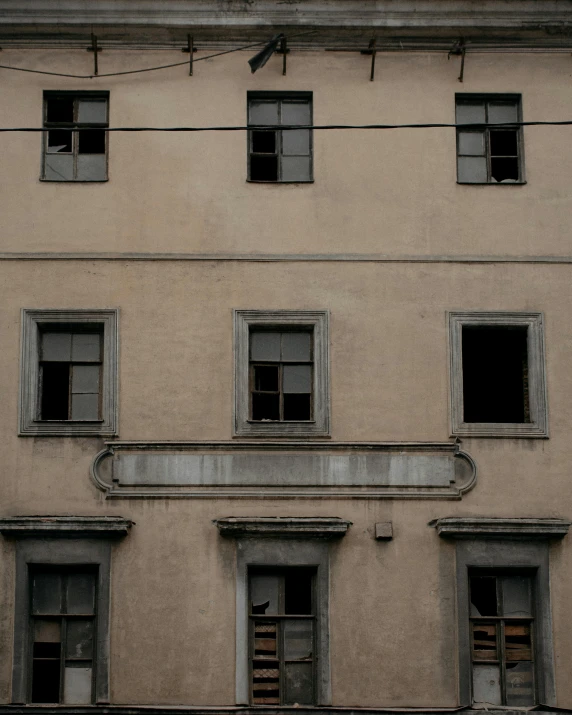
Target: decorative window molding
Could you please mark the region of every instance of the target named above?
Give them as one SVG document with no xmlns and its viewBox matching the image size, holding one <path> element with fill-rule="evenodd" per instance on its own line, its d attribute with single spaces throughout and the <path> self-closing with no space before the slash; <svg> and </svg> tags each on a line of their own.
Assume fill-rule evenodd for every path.
<svg viewBox="0 0 572 715">
<path fill-rule="evenodd" d="M 118 309 L 88 310 L 45 310 L 23 309 L 22 315 L 19 434 L 37 436 L 115 435 L 117 431 L 118 363 Z M 99 382 L 99 419 L 42 419 L 41 372 L 41 362 L 42 333 L 75 332 L 101 334 L 101 372 Z"/>
<path fill-rule="evenodd" d="M 280 310 L 273 311 L 251 310 L 234 310 L 235 395 L 234 430 L 236 436 L 265 436 L 276 437 L 329 436 L 329 339 L 328 335 L 329 313 L 324 311 Z M 250 336 L 252 330 L 285 331 L 297 329 L 310 332 L 312 336 L 313 369 L 312 380 L 312 412 L 310 420 L 289 421 L 251 420 L 250 357 Z"/>
<path fill-rule="evenodd" d="M 450 393 L 451 431 L 452 435 L 496 437 L 548 437 L 548 425 L 543 324 L 543 313 L 500 312 L 449 312 L 450 363 Z M 490 331 L 505 328 L 508 335 L 511 331 L 525 333 L 523 338 L 525 354 L 525 376 L 521 376 L 522 382 L 520 398 L 523 404 L 522 420 L 509 422 L 466 418 L 467 403 L 465 397 L 465 391 L 471 384 L 471 373 L 464 374 L 463 335 L 466 327 L 478 342 L 478 328 Z"/>
<path fill-rule="evenodd" d="M 436 520 L 430 524 L 436 527 L 439 536 L 457 539 L 491 538 L 496 539 L 522 539 L 527 540 L 540 539 L 563 538 L 568 532 L 572 522 L 564 519 L 550 518 L 494 518 L 472 517 L 449 517 Z"/>
<path fill-rule="evenodd" d="M 12 692 L 12 703 L 21 704 L 30 702 L 32 694 L 31 687 L 32 654 L 31 649 L 29 605 L 32 569 L 58 569 L 64 572 L 89 569 L 96 573 L 96 606 L 95 649 L 93 655 L 93 683 L 90 700 L 96 704 L 108 704 L 109 699 L 110 568 L 112 539 L 125 534 L 131 525 L 130 521 L 118 517 L 106 522 L 103 530 L 101 517 L 70 517 L 66 527 L 73 528 L 74 533 L 61 531 L 62 522 L 54 522 L 59 517 L 14 517 L 2 519 L 2 532 L 7 536 L 17 537 L 16 546 L 14 643 Z M 53 531 L 46 530 L 46 522 L 51 523 Z"/>
<path fill-rule="evenodd" d="M 253 536 L 258 537 L 305 538 L 331 539 L 343 537 L 351 525 L 349 521 L 336 517 L 227 517 L 214 521 L 222 536 L 235 537 Z"/>
</svg>

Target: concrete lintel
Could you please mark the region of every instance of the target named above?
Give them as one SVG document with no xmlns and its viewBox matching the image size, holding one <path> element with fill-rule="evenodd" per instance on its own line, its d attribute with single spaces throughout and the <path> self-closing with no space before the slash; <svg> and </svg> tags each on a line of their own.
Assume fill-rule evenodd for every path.
<svg viewBox="0 0 572 715">
<path fill-rule="evenodd" d="M 235 537 L 254 536 L 259 537 L 306 538 L 330 539 L 344 537 L 352 522 L 336 517 L 226 517 L 214 521 L 222 536 Z"/>
<path fill-rule="evenodd" d="M 14 516 L 12 517 L 0 517 L 0 531 L 4 536 L 14 538 L 31 536 L 80 537 L 120 538 L 126 535 L 133 524 L 131 520 L 122 517 L 108 516 Z"/>
<path fill-rule="evenodd" d="M 474 517 L 448 517 L 431 521 L 430 525 L 435 527 L 439 536 L 459 539 L 466 538 L 521 539 L 538 539 L 563 538 L 568 532 L 571 522 L 565 519 L 555 518 L 496 518 Z"/>
</svg>

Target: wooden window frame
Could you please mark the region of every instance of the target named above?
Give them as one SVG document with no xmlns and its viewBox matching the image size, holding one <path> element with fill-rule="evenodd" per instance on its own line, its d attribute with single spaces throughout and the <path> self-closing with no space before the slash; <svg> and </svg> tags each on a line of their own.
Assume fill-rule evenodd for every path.
<svg viewBox="0 0 572 715">
<path fill-rule="evenodd" d="M 252 183 L 275 184 L 290 184 L 313 183 L 314 179 L 313 174 L 314 161 L 313 152 L 313 130 L 309 129 L 309 179 L 286 180 L 282 178 L 282 130 L 277 129 L 268 131 L 274 131 L 276 136 L 275 151 L 272 155 L 277 157 L 277 180 L 269 180 L 255 179 L 251 178 L 251 158 L 255 153 L 252 146 L 253 138 L 252 131 L 248 131 L 247 144 L 247 166 L 248 172 L 247 181 Z M 273 91 L 248 91 L 247 96 L 247 124 L 250 125 L 250 107 L 251 101 L 279 102 L 278 113 L 281 124 L 281 114 L 282 100 L 298 101 L 307 103 L 310 111 L 310 124 L 313 125 L 313 93 L 309 91 L 298 92 L 292 91 L 277 92 Z M 266 157 L 271 154 L 261 154 Z"/>
<path fill-rule="evenodd" d="M 481 129 L 471 129 L 471 125 L 467 123 L 467 129 L 458 126 L 456 132 L 457 179 L 457 183 L 463 185 L 494 185 L 499 186 L 522 185 L 526 184 L 525 175 L 524 152 L 524 139 L 522 125 L 514 128 L 491 127 L 485 126 Z M 493 179 L 491 173 L 491 154 L 490 131 L 515 131 L 517 138 L 517 161 L 519 176 L 518 180 L 503 182 L 498 182 Z M 458 159 L 462 156 L 473 156 L 460 154 L 459 137 L 460 132 L 471 132 L 484 133 L 486 168 L 487 166 L 487 180 L 483 182 L 464 181 L 459 178 L 458 165 Z M 488 125 L 489 103 L 494 102 L 513 102 L 517 110 L 517 121 L 522 122 L 522 96 L 518 94 L 474 94 L 456 93 L 455 98 L 455 113 L 459 105 L 480 102 L 484 103 L 485 113 L 485 125 Z"/>
<path fill-rule="evenodd" d="M 549 437 L 546 385 L 543 313 L 533 313 L 499 311 L 493 312 L 455 312 L 448 312 L 449 331 L 451 436 L 517 437 L 544 438 Z M 528 386 L 530 422 L 516 423 L 464 422 L 462 332 L 463 326 L 502 327 L 527 327 Z"/>
<path fill-rule="evenodd" d="M 67 129 L 71 130 L 84 127 L 102 128 L 109 128 L 109 91 L 68 91 L 50 90 L 43 93 L 43 125 L 46 130 L 43 134 L 42 145 L 42 160 L 40 180 L 48 182 L 73 183 L 99 183 L 108 181 L 109 133 L 105 132 L 105 177 L 96 179 L 83 179 L 78 177 L 79 133 L 72 130 L 72 151 L 65 153 L 73 155 L 73 178 L 52 178 L 46 176 L 46 160 L 52 153 L 48 151 L 48 129 Z M 91 122 L 77 122 L 78 101 L 83 99 L 106 100 L 106 121 L 101 123 Z M 48 122 L 47 117 L 48 100 L 60 98 L 73 99 L 74 105 L 73 111 L 74 121 L 70 122 Z"/>
<path fill-rule="evenodd" d="M 328 437 L 330 432 L 329 361 L 329 312 L 323 311 L 279 310 L 275 311 L 257 310 L 234 310 L 235 397 L 234 410 L 234 436 L 300 437 L 313 436 Z M 312 393 L 313 397 L 313 412 L 311 420 L 291 421 L 253 421 L 250 417 L 251 413 L 250 366 L 250 332 L 254 329 L 285 331 L 294 330 L 311 331 L 313 336 L 313 345 L 312 349 L 314 361 Z"/>
<path fill-rule="evenodd" d="M 113 435 L 117 434 L 118 416 L 118 309 L 86 310 L 47 310 L 23 309 L 22 314 L 19 425 L 19 436 L 88 436 Z M 102 377 L 100 381 L 100 420 L 40 420 L 40 359 L 41 331 L 68 326 L 77 330 L 99 327 L 102 333 Z"/>
</svg>

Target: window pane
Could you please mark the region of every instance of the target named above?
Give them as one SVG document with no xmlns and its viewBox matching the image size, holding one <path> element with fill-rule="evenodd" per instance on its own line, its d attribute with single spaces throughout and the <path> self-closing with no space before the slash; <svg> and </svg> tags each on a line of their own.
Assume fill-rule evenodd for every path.
<svg viewBox="0 0 572 715">
<path fill-rule="evenodd" d="M 311 178 L 311 171 L 310 173 L 311 162 L 310 157 L 288 157 L 284 156 L 282 159 L 282 172 L 281 181 L 309 181 Z"/>
<path fill-rule="evenodd" d="M 67 626 L 65 652 L 65 657 L 69 659 L 80 659 L 91 660 L 93 656 L 93 620 L 68 619 Z"/>
<path fill-rule="evenodd" d="M 313 704 L 313 665 L 311 661 L 306 663 L 285 663 L 284 693 L 284 705 L 303 704 Z"/>
<path fill-rule="evenodd" d="M 284 365 L 283 370 L 283 389 L 284 393 L 303 393 L 301 394 L 311 393 L 312 389 L 312 369 L 311 365 Z"/>
<path fill-rule="evenodd" d="M 523 662 L 516 664 L 507 664 L 506 669 L 506 704 L 509 706 L 527 706 L 534 705 L 533 666 L 531 662 Z"/>
<path fill-rule="evenodd" d="M 71 333 L 51 333 L 47 332 L 42 334 L 42 343 L 41 360 L 45 362 L 48 361 L 69 362 L 71 359 Z"/>
<path fill-rule="evenodd" d="M 277 124 L 279 123 L 278 114 L 278 102 L 264 102 L 255 100 L 251 100 L 249 104 L 249 123 L 254 125 Z"/>
<path fill-rule="evenodd" d="M 485 107 L 484 102 L 459 102 L 456 106 L 456 124 L 473 123 L 485 123 Z"/>
<path fill-rule="evenodd" d="M 94 614 L 95 584 L 96 573 L 73 573 L 68 576 L 67 585 L 67 614 Z"/>
<path fill-rule="evenodd" d="M 74 333 L 72 340 L 72 351 L 71 353 L 73 362 L 99 362 L 101 359 L 101 335 L 98 333 Z"/>
<path fill-rule="evenodd" d="M 66 704 L 87 704 L 91 703 L 92 674 L 92 669 L 88 667 L 79 667 L 66 665 L 64 673 L 64 695 L 63 702 Z"/>
<path fill-rule="evenodd" d="M 519 181 L 519 175 L 518 158 L 505 158 L 491 157 L 491 180 L 498 183 L 503 182 L 509 183 Z"/>
<path fill-rule="evenodd" d="M 59 181 L 68 181 L 73 180 L 73 155 L 67 154 L 45 154 L 45 165 L 44 178 L 50 180 Z"/>
<path fill-rule="evenodd" d="M 507 576 L 501 578 L 501 585 L 503 597 L 503 616 L 532 616 L 531 593 L 531 579 L 526 576 Z"/>
<path fill-rule="evenodd" d="M 99 394 L 73 394 L 71 400 L 71 419 L 80 421 L 83 420 L 89 421 L 99 419 Z"/>
<path fill-rule="evenodd" d="M 280 577 L 276 575 L 257 574 L 250 577 L 250 585 L 251 613 L 260 614 L 279 614 L 279 593 Z"/>
<path fill-rule="evenodd" d="M 59 574 L 51 573 L 36 573 L 32 575 L 32 612 L 40 614 L 57 614 L 61 612 L 61 578 Z"/>
<path fill-rule="evenodd" d="M 107 123 L 107 101 L 102 99 L 101 100 L 91 99 L 79 99 L 78 116 L 78 122 L 83 123 Z"/>
<path fill-rule="evenodd" d="M 99 387 L 100 365 L 91 365 L 87 366 L 83 365 L 74 365 L 72 368 L 72 393 L 84 393 L 99 394 Z"/>
<path fill-rule="evenodd" d="M 252 420 L 259 421 L 269 420 L 272 421 L 276 421 L 280 419 L 279 404 L 279 395 L 260 393 L 254 393 L 252 396 Z"/>
<path fill-rule="evenodd" d="M 287 660 L 308 660 L 312 658 L 313 654 L 313 622 L 310 620 L 286 620 L 284 623 L 284 658 Z"/>
<path fill-rule="evenodd" d="M 284 406 L 283 409 L 283 419 L 290 421 L 297 421 L 301 420 L 306 421 L 311 419 L 311 394 L 284 394 L 283 399 Z"/>
<path fill-rule="evenodd" d="M 281 357 L 283 361 L 310 361 L 311 357 L 311 348 L 312 334 L 309 332 L 302 332 L 298 333 L 282 333 L 282 344 Z"/>
<path fill-rule="evenodd" d="M 48 153 L 63 153 L 72 151 L 72 132 L 69 130 L 50 130 L 47 134 L 47 149 Z"/>
<path fill-rule="evenodd" d="M 279 392 L 279 365 L 274 366 L 254 366 L 254 389 L 258 391 L 268 391 Z"/>
<path fill-rule="evenodd" d="M 459 132 L 458 137 L 458 151 L 459 155 L 485 156 L 484 132 Z"/>
<path fill-rule="evenodd" d="M 458 181 L 462 183 L 487 183 L 487 174 L 486 159 L 478 157 L 458 157 Z"/>
<path fill-rule="evenodd" d="M 104 181 L 107 177 L 107 158 L 105 154 L 80 154 L 77 158 L 77 179 L 81 181 Z"/>
<path fill-rule="evenodd" d="M 282 133 L 282 153 L 285 155 L 308 155 L 310 152 L 310 130 L 284 130 Z"/>
<path fill-rule="evenodd" d="M 298 102 L 282 101 L 282 114 L 281 123 L 284 125 L 294 125 L 298 124 L 303 125 L 311 125 L 310 103 L 306 101 L 302 102 Z"/>
<path fill-rule="evenodd" d="M 488 107 L 488 123 L 497 123 L 514 122 L 518 121 L 518 111 L 517 104 L 513 102 L 489 102 Z"/>
<path fill-rule="evenodd" d="M 471 616 L 498 616 L 497 602 L 496 577 L 488 577 L 473 576 L 470 580 L 471 606 Z"/>
<path fill-rule="evenodd" d="M 70 363 L 47 362 L 42 364 L 40 373 L 41 387 L 41 420 L 65 420 L 69 419 L 69 385 Z"/>
<path fill-rule="evenodd" d="M 517 156 L 518 152 L 517 145 L 517 132 L 513 131 L 499 131 L 490 131 L 490 148 L 492 156 Z"/>
<path fill-rule="evenodd" d="M 32 703 L 59 703 L 60 699 L 60 661 L 58 657 L 52 660 L 33 660 L 32 687 Z"/>
<path fill-rule="evenodd" d="M 308 615 L 312 614 L 312 590 L 313 574 L 310 569 L 300 569 L 294 568 L 285 570 L 285 614 L 292 615 Z"/>
<path fill-rule="evenodd" d="M 106 134 L 104 130 L 100 129 L 88 130 L 77 132 L 78 136 L 78 150 L 79 154 L 105 154 L 105 142 Z"/>
<path fill-rule="evenodd" d="M 61 625 L 60 620 L 47 620 L 35 619 L 34 624 L 34 643 L 60 643 L 61 639 Z"/>
<path fill-rule="evenodd" d="M 251 361 L 271 361 L 280 362 L 280 333 L 276 332 L 251 332 L 250 337 L 250 357 Z"/>
<path fill-rule="evenodd" d="M 46 103 L 47 107 L 46 120 L 49 122 L 71 123 L 74 121 L 73 110 L 74 100 L 70 97 L 62 97 L 60 98 L 47 98 Z"/>
<path fill-rule="evenodd" d="M 263 153 L 276 154 L 276 131 L 251 131 L 252 152 L 259 153 Z"/>
<path fill-rule="evenodd" d="M 499 665 L 475 664 L 473 667 L 473 702 L 484 702 L 498 705 L 502 704 L 501 697 L 500 676 Z"/>
<path fill-rule="evenodd" d="M 498 660 L 497 645 L 497 631 L 496 624 L 492 623 L 477 623 L 473 623 L 473 660 Z"/>
<path fill-rule="evenodd" d="M 250 179 L 254 181 L 278 181 L 278 160 L 277 156 L 272 156 L 256 155 L 252 154 L 250 158 Z"/>
</svg>

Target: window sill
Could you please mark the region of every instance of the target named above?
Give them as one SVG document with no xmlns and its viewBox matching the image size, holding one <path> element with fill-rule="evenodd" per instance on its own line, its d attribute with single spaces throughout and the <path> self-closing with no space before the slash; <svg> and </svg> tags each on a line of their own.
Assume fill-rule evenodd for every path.
<svg viewBox="0 0 572 715">
<path fill-rule="evenodd" d="M 462 423 L 451 430 L 451 436 L 480 437 L 521 438 L 536 438 L 549 439 L 548 429 L 543 426 L 536 423 Z"/>
<path fill-rule="evenodd" d="M 251 179 L 246 179 L 246 183 L 259 184 L 273 185 L 292 184 L 314 184 L 314 179 L 307 180 L 285 181 L 280 180 L 274 181 L 255 180 Z"/>
<path fill-rule="evenodd" d="M 105 183 L 109 181 L 109 178 L 101 179 L 80 180 L 74 179 L 48 179 L 40 177 L 39 181 L 45 183 L 51 183 L 74 184 L 84 184 L 101 183 Z"/>
<path fill-rule="evenodd" d="M 457 185 L 468 186 L 522 186 L 527 184 L 527 181 L 498 182 L 464 182 L 457 180 Z"/>
</svg>

